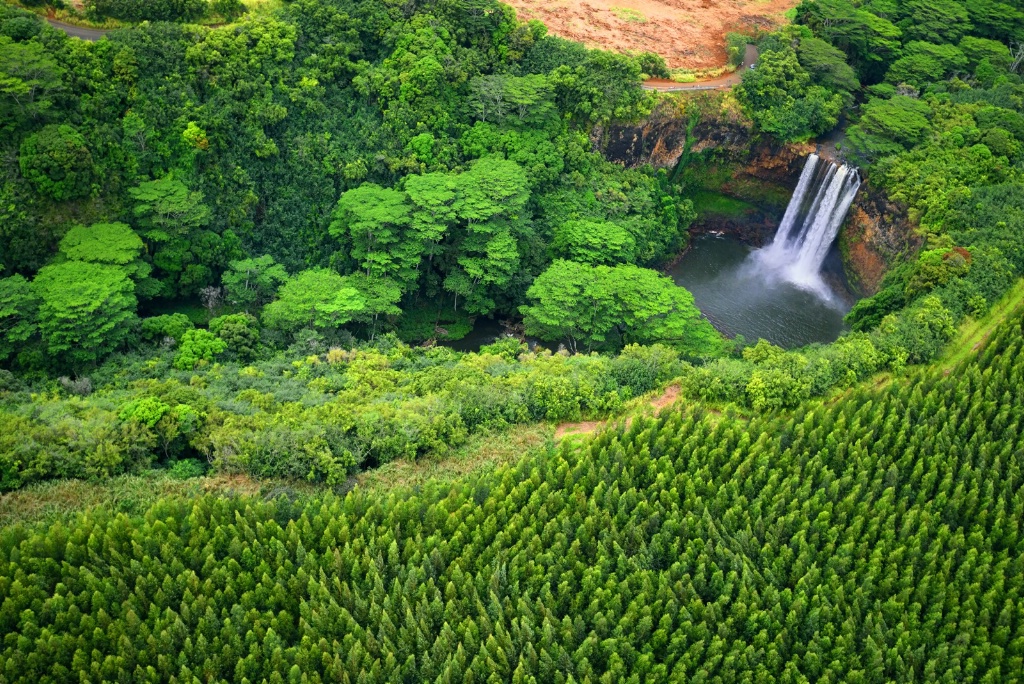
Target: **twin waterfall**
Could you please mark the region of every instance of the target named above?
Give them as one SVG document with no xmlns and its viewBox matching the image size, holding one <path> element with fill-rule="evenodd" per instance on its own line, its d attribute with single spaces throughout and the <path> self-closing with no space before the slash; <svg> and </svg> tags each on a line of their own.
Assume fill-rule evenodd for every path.
<svg viewBox="0 0 1024 684">
<path fill-rule="evenodd" d="M 820 277 L 821 267 L 860 186 L 860 178 L 856 168 L 821 160 L 816 153 L 808 157 L 796 188 L 772 243 L 756 253 L 755 257 L 758 262 L 783 278 L 801 287 L 813 290 L 829 299 L 830 293 Z"/>
</svg>

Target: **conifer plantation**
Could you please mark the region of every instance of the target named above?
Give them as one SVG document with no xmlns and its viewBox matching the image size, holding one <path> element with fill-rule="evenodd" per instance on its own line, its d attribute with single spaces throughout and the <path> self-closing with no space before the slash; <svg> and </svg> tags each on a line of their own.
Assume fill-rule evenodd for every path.
<svg viewBox="0 0 1024 684">
<path fill-rule="evenodd" d="M 1024 449 L 1024 321 L 1018 314 L 1001 326 L 979 355 L 948 373 L 924 370 L 882 389 L 860 389 L 828 403 L 812 402 L 787 415 L 746 421 L 686 407 L 606 431 L 585 444 L 454 484 L 371 497 L 356 492 L 299 503 L 217 498 L 164 501 L 137 519 L 96 510 L 44 530 L 11 529 L 0 536 L 0 624 L 4 681 L 535 682 L 719 681 L 1019 681 L 1024 671 Z"/>
</svg>

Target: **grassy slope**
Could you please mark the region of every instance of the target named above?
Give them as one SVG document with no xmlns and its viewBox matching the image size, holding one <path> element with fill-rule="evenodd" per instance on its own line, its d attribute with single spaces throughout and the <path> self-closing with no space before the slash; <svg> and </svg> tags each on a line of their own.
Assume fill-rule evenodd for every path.
<svg viewBox="0 0 1024 684">
<path fill-rule="evenodd" d="M 1024 308 L 1024 279 L 1020 279 L 1000 301 L 995 304 L 985 316 L 977 320 L 969 319 L 962 324 L 958 334 L 947 346 L 943 355 L 938 362 L 939 367 L 944 369 L 948 372 L 965 361 L 980 349 L 991 334 L 1001 322 L 1014 313 Z"/>
</svg>

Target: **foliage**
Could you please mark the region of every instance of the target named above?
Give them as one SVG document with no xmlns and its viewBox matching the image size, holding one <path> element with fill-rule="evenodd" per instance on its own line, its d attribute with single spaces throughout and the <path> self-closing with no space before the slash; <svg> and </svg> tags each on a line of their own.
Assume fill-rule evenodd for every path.
<svg viewBox="0 0 1024 684">
<path fill-rule="evenodd" d="M 38 330 L 46 351 L 60 365 L 76 367 L 93 363 L 117 348 L 130 337 L 135 316 L 134 287 L 124 270 L 116 267 L 79 261 L 69 261 L 42 268 L 32 282 L 33 293 L 39 302 L 38 317 Z"/>
<path fill-rule="evenodd" d="M 761 53 L 755 69 L 747 70 L 743 75 L 743 81 L 736 90 L 737 96 L 744 105 L 751 117 L 761 129 L 783 140 L 804 140 L 812 136 L 828 131 L 836 125 L 842 105 L 842 96 L 820 85 L 811 85 L 811 76 L 801 65 L 795 52 L 790 47 L 777 51 L 766 51 Z"/>
<path fill-rule="evenodd" d="M 635 242 L 630 233 L 617 224 L 609 222 L 598 223 L 593 221 L 580 220 L 568 222 L 556 230 L 553 242 L 557 255 L 561 258 L 582 263 L 595 264 L 629 263 L 634 260 Z"/>
<path fill-rule="evenodd" d="M 232 261 L 222 277 L 222 283 L 228 300 L 232 305 L 240 307 L 250 313 L 261 308 L 273 299 L 279 286 L 287 280 L 287 271 L 268 254 L 258 257 Z"/>
<path fill-rule="evenodd" d="M 213 319 L 209 322 L 209 331 L 224 342 L 226 350 L 241 360 L 250 360 L 256 357 L 259 351 L 260 341 L 260 331 L 257 319 L 252 315 L 244 313 L 221 316 Z"/>
<path fill-rule="evenodd" d="M 23 276 L 15 275 L 0 280 L 0 360 L 5 360 L 23 349 L 23 344 L 36 335 L 38 300 L 31 285 Z"/>
<path fill-rule="evenodd" d="M 194 325 L 185 314 L 177 313 L 160 315 L 141 319 L 141 336 L 145 341 L 160 343 L 165 339 L 169 338 L 180 344 L 186 332 L 193 329 Z"/>
<path fill-rule="evenodd" d="M 356 313 L 364 309 L 365 302 L 357 289 L 345 284 L 344 279 L 335 272 L 325 269 L 310 269 L 295 275 L 280 288 L 277 299 L 266 306 L 263 312 L 263 321 L 267 326 L 288 332 L 295 332 L 304 328 L 336 328 L 350 321 Z"/>
<path fill-rule="evenodd" d="M 86 196 L 92 191 L 93 159 L 84 137 L 70 125 L 54 123 L 29 136 L 22 142 L 18 156 L 21 172 L 26 179 L 31 182 L 39 193 L 57 202 Z"/>
<path fill-rule="evenodd" d="M 227 342 L 212 332 L 200 329 L 191 329 L 184 332 L 173 365 L 180 370 L 192 370 L 199 366 L 208 364 L 213 361 L 214 357 L 223 352 L 228 347 Z"/>
<path fill-rule="evenodd" d="M 527 294 L 533 304 L 523 307 L 524 321 L 527 333 L 548 340 L 564 340 L 572 351 L 610 346 L 614 348 L 628 342 L 652 343 L 659 342 L 671 344 L 695 356 L 715 354 L 719 348 L 720 337 L 694 306 L 692 295 L 656 272 L 626 264 L 611 267 L 602 265 L 594 266 L 566 260 L 556 260 L 551 267 L 537 278 Z"/>
<path fill-rule="evenodd" d="M 209 8 L 207 0 L 91 0 L 87 8 L 87 12 L 97 17 L 110 17 L 135 22 L 147 20 L 154 21 L 193 21 L 206 15 Z M 230 16 L 230 12 L 225 14 L 219 6 L 217 11 L 225 16 Z M 230 9 L 231 5 L 223 6 Z"/>
<path fill-rule="evenodd" d="M 0 535 L 3 654 L 11 678 L 39 679 L 87 670 L 98 679 L 190 679 L 201 673 L 218 680 L 396 681 L 400 680 L 621 681 L 767 680 L 826 681 L 1013 681 L 1021 670 L 1023 576 L 1019 571 L 1023 336 L 1016 318 L 1003 326 L 978 359 L 947 376 L 932 370 L 880 389 L 862 389 L 831 402 L 808 402 L 787 416 L 745 420 L 685 407 L 605 431 L 577 446 L 566 445 L 493 472 L 386 493 L 353 492 L 301 500 L 212 497 L 164 500 L 136 518 L 98 508 L 49 529 L 13 527 Z"/>
</svg>

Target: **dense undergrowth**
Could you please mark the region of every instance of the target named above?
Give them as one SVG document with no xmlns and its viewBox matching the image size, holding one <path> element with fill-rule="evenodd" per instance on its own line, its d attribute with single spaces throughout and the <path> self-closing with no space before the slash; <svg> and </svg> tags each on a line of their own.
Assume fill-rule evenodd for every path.
<svg viewBox="0 0 1024 684">
<path fill-rule="evenodd" d="M 219 497 L 163 501 L 137 519 L 99 509 L 45 529 L 8 528 L 0 536 L 4 680 L 263 681 L 673 681 L 1017 681 L 1024 668 L 1022 430 L 1024 422 L 1024 322 L 1017 309 L 973 357 L 949 372 L 922 369 L 882 389 L 863 386 L 830 402 L 809 402 L 791 413 L 740 420 L 685 406 L 602 433 L 587 443 L 466 480 L 384 495 L 356 492 L 295 503 Z"/>
<path fill-rule="evenodd" d="M 138 357 L 105 367 L 84 389 L 68 379 L 36 393 L 18 388 L 12 376 L 7 392 L 0 389 L 0 489 L 12 490 L 35 481 L 56 478 L 98 479 L 197 458 L 224 474 L 239 473 L 258 478 L 289 478 L 339 485 L 360 469 L 399 459 L 413 460 L 428 453 L 439 457 L 462 445 L 470 435 L 504 430 L 523 423 L 604 417 L 620 411 L 627 400 L 653 390 L 678 375 L 687 365 L 668 347 L 628 347 L 618 356 L 552 354 L 548 351 L 530 352 L 513 338 L 482 349 L 480 353 L 463 354 L 444 347 L 409 347 L 389 337 L 361 350 L 334 349 L 293 360 L 282 354 L 264 362 L 215 364 L 200 374 L 174 368 L 172 351 Z"/>
</svg>

